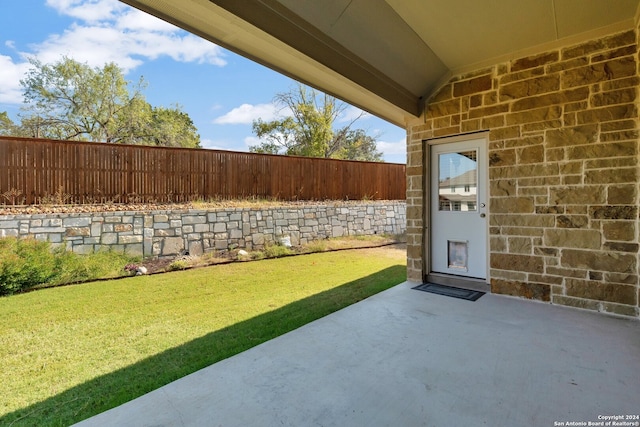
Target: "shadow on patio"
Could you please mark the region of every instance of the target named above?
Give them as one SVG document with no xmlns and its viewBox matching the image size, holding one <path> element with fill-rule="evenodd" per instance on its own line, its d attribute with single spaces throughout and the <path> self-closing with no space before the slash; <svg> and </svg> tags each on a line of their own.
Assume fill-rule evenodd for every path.
<svg viewBox="0 0 640 427">
<path fill-rule="evenodd" d="M 571 421 L 598 422 L 601 416 L 634 415 L 640 413 L 640 322 L 572 309 L 488 294 L 473 302 L 413 290 L 410 283 L 404 283 L 361 302 L 197 372 L 131 402 L 83 422 L 80 426 L 250 426 L 290 425 L 353 426 L 552 426 Z"/>
<path fill-rule="evenodd" d="M 127 401 L 131 395 L 140 396 L 161 386 L 159 370 L 171 366 L 170 375 L 162 374 L 176 380 L 197 370 L 285 333 L 309 321 L 305 311 L 311 310 L 327 314 L 360 300 L 368 295 L 388 288 L 405 277 L 405 265 L 397 265 L 379 271 L 327 291 L 321 292 L 261 315 L 208 334 L 124 368 L 86 382 L 46 400 L 0 417 L 0 425 L 21 426 L 42 425 L 42 420 L 47 420 L 46 425 L 65 426 Z M 129 425 L 129 421 L 117 425 Z"/>
</svg>

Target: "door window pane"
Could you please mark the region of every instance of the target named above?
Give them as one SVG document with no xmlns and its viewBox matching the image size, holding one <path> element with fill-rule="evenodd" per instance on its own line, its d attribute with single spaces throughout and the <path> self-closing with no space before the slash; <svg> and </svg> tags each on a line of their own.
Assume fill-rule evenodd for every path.
<svg viewBox="0 0 640 427">
<path fill-rule="evenodd" d="M 439 211 L 477 211 L 477 150 L 461 152 L 439 154 L 439 169 L 438 173 L 439 181 Z"/>
</svg>

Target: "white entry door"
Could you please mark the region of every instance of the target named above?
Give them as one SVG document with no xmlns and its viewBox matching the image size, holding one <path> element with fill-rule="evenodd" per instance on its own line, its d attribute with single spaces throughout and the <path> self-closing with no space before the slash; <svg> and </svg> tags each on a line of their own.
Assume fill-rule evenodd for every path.
<svg viewBox="0 0 640 427">
<path fill-rule="evenodd" d="M 487 141 L 483 138 L 464 141 L 431 145 L 431 209 L 431 272 L 481 279 L 487 278 L 487 236 L 488 232 L 487 201 L 487 164 L 486 147 Z"/>
</svg>

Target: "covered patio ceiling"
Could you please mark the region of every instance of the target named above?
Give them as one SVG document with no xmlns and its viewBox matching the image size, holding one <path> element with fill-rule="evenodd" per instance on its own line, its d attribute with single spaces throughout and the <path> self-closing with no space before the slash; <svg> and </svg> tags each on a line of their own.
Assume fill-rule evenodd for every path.
<svg viewBox="0 0 640 427">
<path fill-rule="evenodd" d="M 179 0 L 120 0 L 317 89 L 331 94 L 400 126 L 420 115 L 425 103 L 433 93 L 453 75 L 514 58 L 532 55 L 557 46 L 576 43 L 610 33 L 633 28 L 637 23 L 640 0 Z"/>
</svg>

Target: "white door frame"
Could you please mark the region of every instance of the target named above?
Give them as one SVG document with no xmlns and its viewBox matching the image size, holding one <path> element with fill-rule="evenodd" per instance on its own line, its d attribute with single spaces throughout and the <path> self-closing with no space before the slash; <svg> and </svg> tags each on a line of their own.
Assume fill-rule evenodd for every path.
<svg viewBox="0 0 640 427">
<path fill-rule="evenodd" d="M 460 287 L 490 292 L 490 267 L 489 263 L 490 251 L 489 221 L 490 215 L 489 209 L 490 205 L 488 159 L 488 151 L 489 132 L 478 132 L 447 137 L 424 140 L 423 151 L 424 155 L 423 162 L 423 183 L 424 187 L 423 208 L 424 233 L 423 238 L 423 281 Z M 431 259 L 431 249 L 432 245 L 431 232 L 431 210 L 433 193 L 431 183 L 431 146 L 435 145 L 466 141 L 484 139 L 487 145 L 486 156 L 483 163 L 486 170 L 484 182 L 487 200 L 486 207 L 486 269 L 486 279 L 477 279 L 432 272 Z"/>
</svg>

